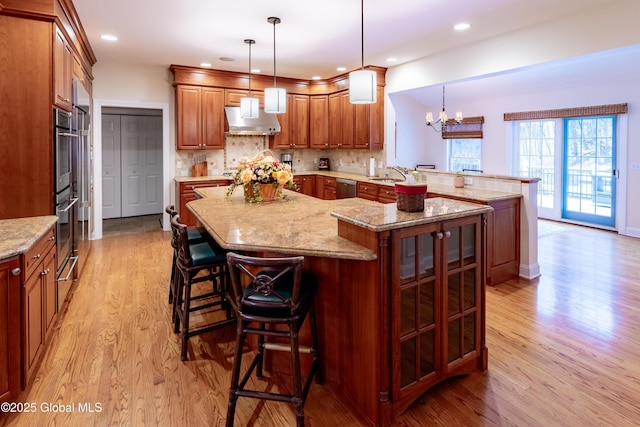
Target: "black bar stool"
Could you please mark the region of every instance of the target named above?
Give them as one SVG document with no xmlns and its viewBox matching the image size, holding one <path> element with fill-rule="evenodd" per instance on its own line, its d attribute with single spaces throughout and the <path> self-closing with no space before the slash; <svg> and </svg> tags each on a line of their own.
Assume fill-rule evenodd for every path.
<svg viewBox="0 0 640 427">
<path fill-rule="evenodd" d="M 226 261 L 226 252 L 222 251 L 215 252 L 211 245 L 207 242 L 189 244 L 188 237 L 188 227 L 180 222 L 179 215 L 175 215 L 171 220 L 172 233 L 178 244 L 176 268 L 177 272 L 175 290 L 173 301 L 174 321 L 174 329 L 176 333 L 180 332 L 181 342 L 181 361 L 187 360 L 188 348 L 188 341 L 190 337 L 224 327 L 235 321 L 231 313 L 231 309 L 227 297 L 229 277 Z M 195 327 L 190 327 L 190 312 L 208 309 L 213 307 L 217 307 L 225 312 L 224 318 Z M 192 285 L 205 281 L 211 281 L 213 285 L 211 291 L 192 296 Z M 195 306 L 191 304 L 198 300 L 205 300 L 202 304 Z"/>
<path fill-rule="evenodd" d="M 234 363 L 230 388 L 226 426 L 230 427 L 234 425 L 235 410 L 238 397 L 247 397 L 288 402 L 295 404 L 297 426 L 304 426 L 304 404 L 309 391 L 313 377 L 319 382 L 321 378 L 318 341 L 314 303 L 314 297 L 317 287 L 317 281 L 314 275 L 303 273 L 304 257 L 268 258 L 258 258 L 241 255 L 229 252 L 227 258 L 231 280 L 231 296 L 230 301 L 237 317 L 237 330 Z M 244 389 L 255 368 L 258 379 L 262 377 L 264 354 L 265 350 L 291 351 L 291 355 L 294 395 L 288 395 Z M 256 354 L 245 375 L 240 379 L 242 352 L 247 334 L 254 334 L 258 336 L 258 345 Z M 312 346 L 308 348 L 299 346 L 298 334 L 308 313 L 310 322 L 312 341 Z M 300 369 L 300 352 L 310 353 L 313 359 L 309 372 L 303 387 Z M 265 342 L 265 337 L 279 337 L 288 339 L 288 343 Z M 266 325 L 287 325 L 287 330 L 266 329 Z M 249 327 L 253 322 L 257 327 Z"/>
<path fill-rule="evenodd" d="M 174 250 L 172 264 L 168 300 L 169 304 L 173 304 L 173 297 L 175 293 L 176 264 L 178 249 L 178 243 L 175 238 L 172 238 L 171 245 Z M 202 228 L 190 227 L 187 230 L 189 244 L 195 244 L 204 242 L 208 240 L 207 234 Z M 170 219 L 177 215 L 178 213 L 175 209 L 174 205 L 169 205 L 165 208 L 165 212 L 170 215 Z M 175 317 L 172 313 L 172 321 Z"/>
</svg>

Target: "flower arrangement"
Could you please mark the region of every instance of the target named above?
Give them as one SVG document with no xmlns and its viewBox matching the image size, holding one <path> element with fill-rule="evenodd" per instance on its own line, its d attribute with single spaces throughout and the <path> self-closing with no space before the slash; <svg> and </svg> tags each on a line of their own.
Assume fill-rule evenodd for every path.
<svg viewBox="0 0 640 427">
<path fill-rule="evenodd" d="M 282 163 L 274 157 L 272 153 L 267 150 L 268 156 L 263 152 L 252 158 L 242 157 L 239 160 L 239 165 L 234 173 L 233 180 L 227 191 L 227 198 L 231 195 L 238 186 L 242 186 L 245 191 L 245 200 L 252 203 L 264 201 L 266 198 L 260 186 L 265 184 L 271 186 L 275 192 L 276 196 L 285 199 L 286 197 L 282 191 L 283 186 L 296 191 L 297 187 L 293 180 L 293 175 L 290 165 Z"/>
</svg>

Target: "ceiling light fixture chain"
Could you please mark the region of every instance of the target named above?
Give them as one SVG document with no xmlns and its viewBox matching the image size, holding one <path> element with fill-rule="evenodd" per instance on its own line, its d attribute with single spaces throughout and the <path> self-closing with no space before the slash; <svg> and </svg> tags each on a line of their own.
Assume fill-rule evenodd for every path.
<svg viewBox="0 0 640 427">
<path fill-rule="evenodd" d="M 434 122 L 433 119 L 433 114 L 427 111 L 425 119 L 426 125 L 430 127 L 435 131 L 440 133 L 446 131 L 448 117 L 445 108 L 445 86 L 443 86 L 442 91 L 442 110 L 440 111 L 438 120 Z M 462 112 L 458 111 L 455 115 L 455 125 L 461 125 L 463 119 Z M 437 124 L 440 124 L 440 129 L 435 128 Z"/>
</svg>

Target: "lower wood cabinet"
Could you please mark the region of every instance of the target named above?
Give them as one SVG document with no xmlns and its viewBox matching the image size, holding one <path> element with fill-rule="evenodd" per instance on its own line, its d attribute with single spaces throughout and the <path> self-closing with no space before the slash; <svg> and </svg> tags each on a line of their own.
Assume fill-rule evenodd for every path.
<svg viewBox="0 0 640 427">
<path fill-rule="evenodd" d="M 484 306 L 484 289 L 482 273 L 483 215 L 477 215 L 443 222 L 427 224 L 393 231 L 392 236 L 391 354 L 393 413 L 399 414 L 428 389 L 447 378 L 486 369 L 487 363 L 487 352 L 485 343 Z"/>
<path fill-rule="evenodd" d="M 320 175 L 316 176 L 316 197 L 325 200 L 335 200 L 337 197 L 337 185 L 336 178 L 332 177 L 328 177 Z"/>
<path fill-rule="evenodd" d="M 20 258 L 18 256 L 0 261 L 0 403 L 12 400 L 17 397 L 21 390 L 20 335 L 20 283 L 21 279 Z"/>
<path fill-rule="evenodd" d="M 195 188 L 226 186 L 230 184 L 230 180 L 207 180 L 205 181 L 179 182 L 176 187 L 176 200 L 178 201 L 178 205 L 177 209 L 181 222 L 189 226 L 196 226 L 196 219 L 192 212 L 186 207 L 187 203 L 196 199 Z"/>
<path fill-rule="evenodd" d="M 396 196 L 395 192 L 394 187 L 391 186 L 374 184 L 367 182 L 358 182 L 358 191 L 357 193 L 358 197 L 368 200 L 375 201 L 382 203 L 396 203 Z"/>
<path fill-rule="evenodd" d="M 293 181 L 295 182 L 298 189 L 297 191 L 303 194 L 316 197 L 316 175 L 294 175 Z"/>
<path fill-rule="evenodd" d="M 24 389 L 33 379 L 33 375 L 39 364 L 48 338 L 57 318 L 56 283 L 55 279 L 56 269 L 55 231 L 53 228 L 22 256 L 23 283 L 21 292 L 22 302 L 22 385 Z"/>
</svg>

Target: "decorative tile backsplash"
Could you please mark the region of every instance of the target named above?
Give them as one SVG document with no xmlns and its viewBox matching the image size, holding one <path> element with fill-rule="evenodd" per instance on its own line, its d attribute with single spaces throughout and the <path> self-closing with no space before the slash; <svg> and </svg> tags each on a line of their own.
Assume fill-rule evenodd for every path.
<svg viewBox="0 0 640 427">
<path fill-rule="evenodd" d="M 384 163 L 384 150 L 373 151 L 367 150 L 347 150 L 343 149 L 325 150 L 306 149 L 296 150 L 270 150 L 280 159 L 283 153 L 292 153 L 294 172 L 311 171 L 318 170 L 318 163 L 320 158 L 329 157 L 330 170 L 366 175 L 369 167 L 370 158 L 373 157 L 377 171 L 387 167 Z M 264 150 L 269 148 L 269 138 L 264 136 L 226 135 L 225 140 L 225 149 L 205 151 L 207 159 L 209 175 L 220 175 L 225 172 L 232 172 L 238 164 L 238 159 L 243 156 L 252 157 Z M 193 163 L 194 153 L 203 154 L 199 151 L 176 151 L 176 163 L 175 176 L 190 176 Z M 177 168 L 178 162 L 182 162 L 182 169 Z"/>
</svg>

